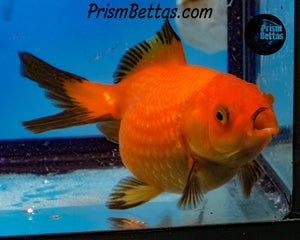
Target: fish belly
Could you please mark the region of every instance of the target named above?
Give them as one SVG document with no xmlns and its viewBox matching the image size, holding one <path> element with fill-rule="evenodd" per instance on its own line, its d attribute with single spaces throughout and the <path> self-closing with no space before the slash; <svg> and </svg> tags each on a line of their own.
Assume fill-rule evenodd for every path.
<svg viewBox="0 0 300 240">
<path fill-rule="evenodd" d="M 119 135 L 119 144 L 121 157 L 123 162 L 130 172 L 139 179 L 149 184 L 160 188 L 164 191 L 169 192 L 181 193 L 185 186 L 189 172 L 186 153 L 181 141 L 180 123 L 182 115 L 193 97 L 204 87 L 217 72 L 212 70 L 196 66 L 169 66 L 167 65 L 163 67 L 153 66 L 135 73 L 129 76 L 117 85 L 120 97 L 119 106 L 121 114 L 121 121 Z"/>
<path fill-rule="evenodd" d="M 135 112 L 128 114 L 122 119 L 119 136 L 119 140 L 120 152 L 123 162 L 128 169 L 134 176 L 148 184 L 153 185 L 167 192 L 181 193 L 183 191 L 188 175 L 188 165 L 184 150 L 179 140 L 176 126 L 176 115 L 168 114 L 160 114 L 158 110 L 148 114 L 142 118 Z"/>
</svg>

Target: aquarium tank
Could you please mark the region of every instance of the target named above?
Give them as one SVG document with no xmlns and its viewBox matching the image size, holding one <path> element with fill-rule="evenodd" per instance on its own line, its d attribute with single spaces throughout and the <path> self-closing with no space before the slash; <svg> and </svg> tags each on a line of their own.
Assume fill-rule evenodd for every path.
<svg viewBox="0 0 300 240">
<path fill-rule="evenodd" d="M 2 31 L 0 39 L 0 97 L 1 101 L 0 136 L 0 237 L 57 238 L 121 239 L 160 238 L 166 237 L 179 238 L 200 236 L 211 238 L 270 236 L 299 237 L 299 187 L 299 110 L 299 90 L 296 79 L 297 47 L 297 1 L 279 0 L 238 1 L 220 0 L 115 1 L 107 0 L 99 1 L 1 0 L 0 5 L 0 24 Z M 253 126 L 273 133 L 272 140 L 267 144 L 260 143 L 259 150 L 251 148 L 243 158 L 254 155 L 245 173 L 234 174 L 217 187 L 201 192 L 196 179 L 200 177 L 202 156 L 197 149 L 198 145 L 185 147 L 193 137 L 187 137 L 186 143 L 177 142 L 178 149 L 184 149 L 185 157 L 181 158 L 166 150 L 169 146 L 164 133 L 172 121 L 173 102 L 180 102 L 186 90 L 192 92 L 206 76 L 214 76 L 215 71 L 231 74 L 258 87 L 271 104 L 276 118 L 270 128 L 259 122 L 262 116 L 269 116 L 265 107 L 261 107 L 252 116 Z M 110 109 L 115 104 L 111 88 L 104 92 L 104 101 L 85 100 L 102 94 L 99 85 L 88 86 L 86 79 L 92 82 L 123 87 L 121 92 L 128 91 L 136 102 L 145 96 L 151 96 L 149 104 L 142 107 L 139 113 L 134 112 L 134 103 L 128 107 L 132 111 L 125 120 L 118 121 L 117 116 L 122 106 L 128 103 L 124 95 L 118 95 L 120 106 L 99 116 L 91 117 L 94 110 Z M 145 152 L 154 131 L 147 122 L 147 113 L 160 104 L 160 100 L 172 107 L 157 111 L 158 117 L 152 116 L 153 124 L 162 124 L 156 152 Z M 133 177 L 139 174 L 139 170 L 142 174 L 161 174 L 161 185 L 166 189 L 182 189 L 178 194 L 162 190 L 150 200 L 152 192 L 158 190 L 151 185 Z M 226 101 L 239 95 L 245 102 L 241 115 L 254 105 L 257 99 L 237 91 L 227 95 Z M 173 70 L 166 62 L 185 62 L 189 65 L 203 66 L 200 73 L 182 72 L 179 65 Z M 234 119 L 235 114 L 229 114 L 227 106 L 220 105 L 215 117 L 223 124 Z M 229 135 L 218 145 L 221 134 L 217 134 L 215 139 L 208 143 L 221 149 L 232 147 Z M 162 157 L 152 161 L 148 156 L 160 156 L 164 154 L 169 159 L 179 159 L 175 165 L 168 166 L 169 162 Z M 161 92 L 153 86 L 159 82 L 170 81 L 169 88 Z M 122 84 L 135 74 L 142 77 L 136 85 Z M 131 198 L 131 190 L 139 190 L 141 186 L 152 190 Z M 228 171 L 221 167 L 207 183 L 213 185 L 216 178 Z M 218 98 L 218 89 L 223 89 L 225 82 L 214 85 L 213 99 Z M 138 139 L 139 127 L 145 119 L 146 134 Z M 187 126 L 192 136 L 198 136 L 199 129 Z M 156 66 L 155 70 L 140 74 L 149 65 Z M 204 87 L 197 93 L 199 98 L 209 90 Z M 127 144 L 137 144 L 133 154 Z M 190 117 L 185 122 L 199 126 Z M 141 156 L 141 160 L 131 160 L 131 156 Z M 152 75 L 156 76 L 151 84 L 147 78 Z M 55 116 L 32 122 L 27 122 L 47 116 Z M 204 113 L 198 122 L 211 115 Z M 198 85 L 192 79 L 200 75 Z M 247 197 L 244 193 L 250 189 L 252 193 Z M 88 103 L 91 110 L 82 110 Z M 207 141 L 200 138 L 199 142 L 205 145 Z M 171 182 L 171 178 L 178 180 L 177 185 Z M 83 96 L 71 95 L 83 91 Z M 167 173 L 177 165 L 177 170 Z M 187 182 L 181 181 L 182 173 Z M 179 84 L 177 79 L 186 79 Z"/>
</svg>

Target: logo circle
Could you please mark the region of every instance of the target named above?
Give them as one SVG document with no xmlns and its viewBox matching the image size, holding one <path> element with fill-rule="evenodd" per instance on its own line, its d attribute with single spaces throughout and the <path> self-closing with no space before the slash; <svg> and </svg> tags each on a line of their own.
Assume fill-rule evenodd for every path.
<svg viewBox="0 0 300 240">
<path fill-rule="evenodd" d="M 284 26 L 280 20 L 276 17 L 272 15 L 268 14 L 262 14 L 256 16 L 249 21 L 246 26 L 245 33 L 245 41 L 247 46 L 254 52 L 261 55 L 269 55 L 274 53 L 278 51 L 283 45 L 285 41 L 286 36 L 286 32 Z"/>
</svg>

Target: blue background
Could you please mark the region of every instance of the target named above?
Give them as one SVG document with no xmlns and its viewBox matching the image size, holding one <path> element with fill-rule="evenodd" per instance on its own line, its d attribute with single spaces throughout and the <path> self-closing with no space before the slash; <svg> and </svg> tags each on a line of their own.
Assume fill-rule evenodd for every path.
<svg viewBox="0 0 300 240">
<path fill-rule="evenodd" d="M 90 3 L 95 2 L 99 7 L 104 7 L 108 4 L 112 7 L 129 7 L 132 1 L 76 1 L 66 0 L 62 1 L 44 0 L 0 0 L 0 101 L 1 105 L 0 132 L 0 139 L 38 138 L 49 137 L 80 136 L 90 136 L 100 134 L 94 125 L 83 126 L 60 130 L 56 130 L 36 135 L 29 132 L 22 127 L 21 122 L 55 114 L 61 111 L 53 106 L 50 100 L 44 97 L 44 91 L 33 82 L 20 76 L 19 71 L 20 61 L 17 54 L 20 51 L 26 51 L 33 54 L 54 66 L 94 81 L 109 84 L 113 81 L 112 76 L 122 56 L 126 50 L 136 44 L 153 36 L 161 27 L 165 19 L 161 18 L 108 19 L 96 18 L 92 15 L 90 19 L 87 18 Z M 274 109 L 280 126 L 292 127 L 293 101 L 293 51 L 294 37 L 293 28 L 294 4 L 284 4 L 274 1 L 262 1 L 259 5 L 260 13 L 267 13 L 275 15 L 282 21 L 286 29 L 287 38 L 282 48 L 275 54 L 268 56 L 258 56 L 257 77 L 258 85 L 263 92 L 271 92 L 275 98 Z M 183 43 L 187 61 L 190 64 L 205 66 L 227 73 L 227 51 L 223 51 L 216 54 L 210 55 Z M 154 0 L 152 1 L 136 1 L 140 8 L 144 7 L 148 8 L 151 2 L 155 8 L 159 3 L 162 8 L 176 8 L 176 0 L 159 1 Z M 177 31 L 174 19 L 170 19 L 171 25 Z"/>
<path fill-rule="evenodd" d="M 61 109 L 55 108 L 49 99 L 44 96 L 44 91 L 33 82 L 20 76 L 19 71 L 20 61 L 17 54 L 20 51 L 27 51 L 56 67 L 94 81 L 109 84 L 113 82 L 112 76 L 122 56 L 127 49 L 142 41 L 151 37 L 159 30 L 164 22 L 164 18 L 140 19 L 105 19 L 92 17 L 88 19 L 89 4 L 93 2 L 97 3 L 99 7 L 106 7 L 107 3 L 112 7 L 129 7 L 132 1 L 76 1 L 66 0 L 62 1 L 44 0 L 20 0 L 16 1 L 10 0 L 1 0 L 0 5 L 0 27 L 1 31 L 0 44 L 0 100 L 1 104 L 0 139 L 16 139 L 20 138 L 78 136 L 88 136 L 101 134 L 94 125 L 78 127 L 61 130 L 56 130 L 36 135 L 29 132 L 22 127 L 20 122 L 58 113 Z M 184 44 L 184 48 L 188 63 L 205 66 L 224 72 L 227 72 L 227 50 L 211 56 Z M 155 7 L 159 2 L 162 8 L 168 7 L 170 8 L 177 7 L 174 0 L 166 1 L 137 1 L 140 7 L 148 7 L 151 2 Z M 177 32 L 174 19 L 169 20 Z"/>
</svg>

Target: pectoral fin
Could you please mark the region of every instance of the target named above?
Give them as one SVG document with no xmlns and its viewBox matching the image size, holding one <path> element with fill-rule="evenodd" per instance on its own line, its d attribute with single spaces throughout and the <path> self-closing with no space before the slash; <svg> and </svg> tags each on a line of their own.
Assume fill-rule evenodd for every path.
<svg viewBox="0 0 300 240">
<path fill-rule="evenodd" d="M 114 189 L 110 196 L 108 201 L 106 204 L 108 208 L 113 209 L 126 209 L 138 206 L 146 202 L 159 195 L 163 191 L 156 187 L 143 182 L 133 177 L 128 177 L 121 180 Z"/>
<path fill-rule="evenodd" d="M 194 161 L 189 173 L 186 185 L 184 189 L 183 194 L 178 203 L 177 207 L 180 209 L 187 209 L 195 208 L 200 201 L 201 201 L 203 194 L 201 190 L 201 187 L 199 179 L 196 173 L 197 173 L 198 164 L 199 164 L 197 160 L 194 160 Z"/>
<path fill-rule="evenodd" d="M 247 198 L 248 197 L 250 196 L 251 190 L 254 185 L 257 181 L 263 174 L 263 170 L 256 161 L 253 160 L 253 161 L 242 166 L 238 173 L 238 176 L 244 192 L 244 194 Z"/>
</svg>

